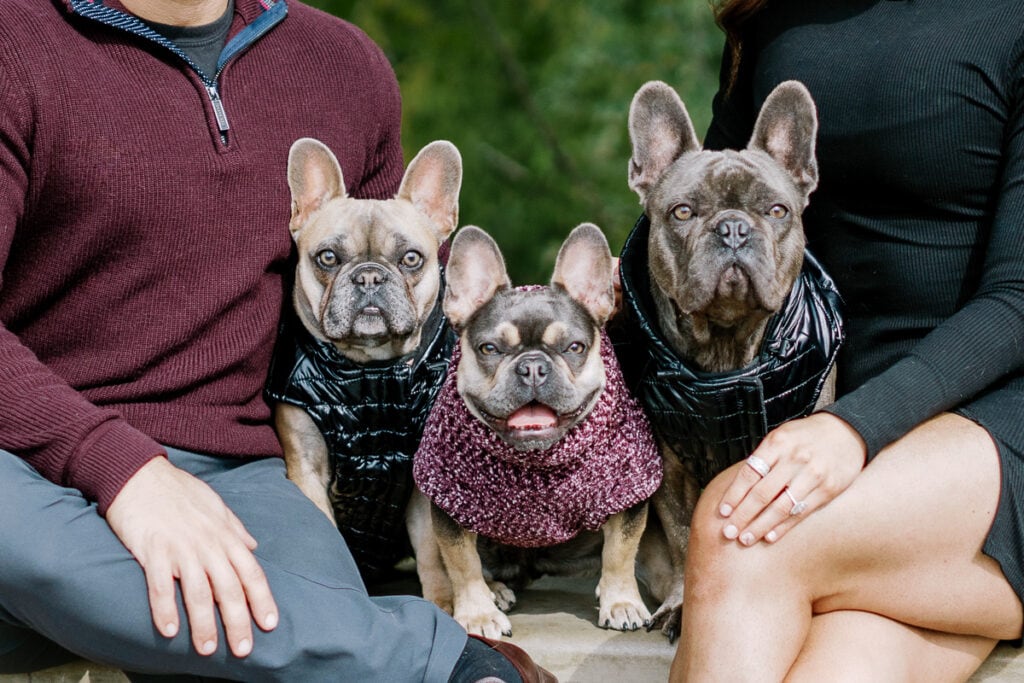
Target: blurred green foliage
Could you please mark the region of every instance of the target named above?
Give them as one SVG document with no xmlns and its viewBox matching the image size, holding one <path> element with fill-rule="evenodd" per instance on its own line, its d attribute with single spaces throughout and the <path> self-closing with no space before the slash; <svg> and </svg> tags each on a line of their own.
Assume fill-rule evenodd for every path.
<svg viewBox="0 0 1024 683">
<path fill-rule="evenodd" d="M 314 5 L 357 24 L 381 46 L 392 63 L 402 89 L 404 110 L 403 143 L 407 162 L 424 145 L 434 139 L 450 139 L 463 153 L 464 178 L 460 200 L 460 225 L 477 224 L 492 234 L 502 247 L 514 284 L 548 282 L 558 247 L 571 228 L 583 221 L 598 223 L 607 236 L 616 254 L 641 209 L 625 180 L 630 151 L 626 122 L 631 97 L 646 80 L 665 80 L 679 91 L 700 134 L 706 129 L 717 81 L 723 38 L 713 22 L 707 0 L 648 1 L 622 0 L 563 1 L 559 0 L 373 0 L 308 0 Z"/>
</svg>

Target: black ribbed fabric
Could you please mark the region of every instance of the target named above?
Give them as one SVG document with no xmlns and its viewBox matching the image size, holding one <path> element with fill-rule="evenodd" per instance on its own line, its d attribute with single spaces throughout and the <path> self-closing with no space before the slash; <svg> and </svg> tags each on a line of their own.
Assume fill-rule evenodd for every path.
<svg viewBox="0 0 1024 683">
<path fill-rule="evenodd" d="M 835 280 L 846 303 L 847 341 L 839 359 L 839 400 L 830 410 L 854 426 L 868 443 L 870 457 L 927 418 L 951 408 L 983 424 L 999 442 L 1004 474 L 1001 508 L 985 549 L 1000 562 L 1019 595 L 1024 595 L 1020 549 L 1024 548 L 1024 282 L 1024 2 L 1017 0 L 848 0 L 839 2 L 772 1 L 749 27 L 739 79 L 731 97 L 717 96 L 706 144 L 713 148 L 745 146 L 762 100 L 781 80 L 798 79 L 807 85 L 819 108 L 818 154 L 821 180 L 805 215 L 810 247 Z"/>
</svg>

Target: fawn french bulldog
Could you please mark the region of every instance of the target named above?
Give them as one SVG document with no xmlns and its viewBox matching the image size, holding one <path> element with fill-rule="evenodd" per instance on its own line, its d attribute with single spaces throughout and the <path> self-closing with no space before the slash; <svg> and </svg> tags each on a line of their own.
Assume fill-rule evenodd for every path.
<svg viewBox="0 0 1024 683">
<path fill-rule="evenodd" d="M 288 181 L 292 196 L 290 228 L 298 253 L 293 298 L 296 323 L 281 339 L 267 395 L 276 401 L 275 423 L 285 454 L 288 477 L 340 528 L 362 570 L 386 570 L 409 549 L 404 518 L 412 491 L 412 460 L 429 409 L 444 376 L 455 341 L 441 310 L 442 273 L 438 257 L 439 247 L 456 227 L 462 172 L 460 153 L 450 142 L 436 141 L 424 147 L 409 164 L 395 198 L 384 200 L 356 199 L 347 194 L 341 169 L 333 153 L 316 139 L 304 138 L 293 143 L 288 160 Z"/>
</svg>

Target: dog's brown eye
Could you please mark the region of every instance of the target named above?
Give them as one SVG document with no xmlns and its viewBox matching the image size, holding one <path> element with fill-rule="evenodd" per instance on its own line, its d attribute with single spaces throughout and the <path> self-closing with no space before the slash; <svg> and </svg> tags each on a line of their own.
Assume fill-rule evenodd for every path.
<svg viewBox="0 0 1024 683">
<path fill-rule="evenodd" d="M 577 341 L 570 344 L 567 348 L 567 352 L 579 355 L 583 354 L 586 350 L 586 344 Z"/>
<path fill-rule="evenodd" d="M 419 267 L 423 262 L 423 257 L 418 251 L 410 250 L 404 255 L 401 264 L 408 269 L 414 269 Z"/>
<path fill-rule="evenodd" d="M 329 269 L 338 266 L 338 257 L 332 250 L 326 249 L 316 253 L 316 261 L 321 267 Z"/>
<path fill-rule="evenodd" d="M 497 347 L 491 343 L 484 343 L 478 347 L 481 354 L 489 356 L 497 354 L 499 352 Z"/>
<path fill-rule="evenodd" d="M 769 215 L 775 219 L 782 219 L 786 217 L 789 213 L 788 209 L 784 206 L 780 204 L 776 204 L 771 207 L 769 211 Z"/>
<path fill-rule="evenodd" d="M 680 221 L 686 221 L 692 218 L 694 215 L 693 208 L 686 204 L 680 204 L 673 208 L 672 213 L 674 218 Z"/>
</svg>

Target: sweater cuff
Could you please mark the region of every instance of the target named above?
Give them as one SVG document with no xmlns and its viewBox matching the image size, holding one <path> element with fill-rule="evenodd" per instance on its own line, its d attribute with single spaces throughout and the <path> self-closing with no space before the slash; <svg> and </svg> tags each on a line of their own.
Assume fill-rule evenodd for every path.
<svg viewBox="0 0 1024 683">
<path fill-rule="evenodd" d="M 121 419 L 110 421 L 96 430 L 76 451 L 68 470 L 68 485 L 80 490 L 86 499 L 96 501 L 100 515 L 105 515 L 107 509 L 127 481 L 144 465 L 156 457 L 165 455 L 165 449 L 152 439 L 132 427 Z"/>
<path fill-rule="evenodd" d="M 882 449 L 903 436 L 919 424 L 944 408 L 926 403 L 922 397 L 939 396 L 942 389 L 925 369 L 916 363 L 904 363 L 903 382 L 888 381 L 885 374 L 876 377 L 822 410 L 843 419 L 861 435 L 867 447 L 867 462 L 871 461 Z"/>
</svg>

